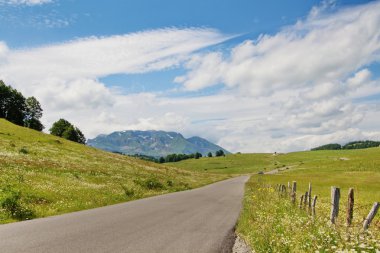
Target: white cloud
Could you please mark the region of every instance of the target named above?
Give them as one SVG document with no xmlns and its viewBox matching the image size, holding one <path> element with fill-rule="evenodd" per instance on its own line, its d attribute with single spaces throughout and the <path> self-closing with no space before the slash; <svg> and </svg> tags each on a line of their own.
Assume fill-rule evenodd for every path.
<svg viewBox="0 0 380 253">
<path fill-rule="evenodd" d="M 188 54 L 196 50 L 221 42 L 227 38 L 214 30 L 193 28 L 183 29 L 168 28 L 118 36 L 104 37 L 92 37 L 73 41 L 61 44 L 29 49 L 17 50 L 10 52 L 7 58 L 8 63 L 0 67 L 3 73 L 9 78 L 38 81 L 42 78 L 51 77 L 60 78 L 66 80 L 71 80 L 79 78 L 94 78 L 121 73 L 141 73 L 159 70 L 175 66 L 187 58 Z"/>
<path fill-rule="evenodd" d="M 371 77 L 371 73 L 368 69 L 364 69 L 359 71 L 355 74 L 355 75 L 347 80 L 347 83 L 350 88 L 355 88 L 360 86 L 364 84 L 369 82 Z"/>
<path fill-rule="evenodd" d="M 248 40 L 238 45 L 228 53 L 208 52 L 195 55 L 187 64 L 188 74 L 177 77 L 175 81 L 182 83 L 185 88 L 191 90 L 198 90 L 221 83 L 239 92 L 235 101 L 227 105 L 230 106 L 234 103 L 242 103 L 241 97 L 251 98 L 251 117 L 262 120 L 262 124 L 240 125 L 238 130 L 231 125 L 229 136 L 223 136 L 220 140 L 226 147 L 235 150 L 277 150 L 284 151 L 307 148 L 335 140 L 343 141 L 370 136 L 359 128 L 374 109 L 353 102 L 353 100 L 379 92 L 379 81 L 371 80 L 371 73 L 366 67 L 372 63 L 380 60 L 380 11 L 380 1 L 335 11 L 335 1 L 324 1 L 321 6 L 313 8 L 308 17 L 274 35 L 262 35 L 256 40 Z M 374 133 L 380 126 L 378 122 L 371 127 Z M 379 134 L 371 134 L 373 138 L 378 138 Z M 359 134 L 351 134 L 353 128 Z M 258 139 L 259 145 L 251 143 Z M 258 106 L 258 101 L 266 101 Z M 339 137 L 332 138 L 336 132 Z M 242 114 L 237 108 L 236 114 Z M 307 139 L 304 146 L 301 142 Z"/>
<path fill-rule="evenodd" d="M 268 95 L 279 89 L 297 88 L 343 79 L 361 67 L 372 62 L 380 59 L 380 32 L 378 28 L 380 24 L 380 14 L 378 10 L 380 6 L 379 2 L 345 10 L 326 16 L 319 14 L 298 23 L 272 36 L 266 35 L 261 36 L 257 41 L 247 41 L 235 47 L 224 61 L 218 59 L 216 63 L 213 80 L 202 79 L 199 83 L 198 76 L 207 76 L 211 67 L 208 63 L 211 55 L 196 56 L 196 64 L 188 64 L 190 70 L 188 74 L 176 79 L 182 81 L 187 88 L 194 89 L 199 89 L 215 84 L 215 80 L 220 80 L 230 87 L 238 87 L 246 93 L 248 92 L 255 96 Z M 203 57 L 203 61 L 199 58 Z"/>
<path fill-rule="evenodd" d="M 54 1 L 52 0 L 0 0 L 0 4 L 17 5 L 25 5 L 30 6 L 41 5 L 51 3 Z"/>
<path fill-rule="evenodd" d="M 38 96 L 45 108 L 44 123 L 48 126 L 60 117 L 66 118 L 81 128 L 89 138 L 98 134 L 127 129 L 161 129 L 181 132 L 188 136 L 197 135 L 211 139 L 231 151 L 262 152 L 300 150 L 331 142 L 344 142 L 362 138 L 380 139 L 380 123 L 372 119 L 379 117 L 380 107 L 366 104 L 355 100 L 380 92 L 380 80 L 373 80 L 368 65 L 380 59 L 380 13 L 376 10 L 380 8 L 380 1 L 335 12 L 328 9 L 335 2 L 326 3 L 321 7 L 315 8 L 307 18 L 273 35 L 262 35 L 256 40 L 249 40 L 241 43 L 228 52 L 213 51 L 209 47 L 207 53 L 199 53 L 198 50 L 221 42 L 229 38 L 212 29 L 162 29 L 118 36 L 85 38 L 64 43 L 20 50 L 8 49 L 5 43 L 0 43 L 0 77 L 26 94 Z M 189 70 L 186 74 L 176 78 L 175 82 L 183 84 L 185 90 L 192 91 L 224 83 L 227 89 L 213 95 L 198 97 L 168 97 L 154 93 L 123 94 L 104 85 L 99 78 L 114 74 L 143 73 L 162 70 L 183 65 Z"/>
</svg>

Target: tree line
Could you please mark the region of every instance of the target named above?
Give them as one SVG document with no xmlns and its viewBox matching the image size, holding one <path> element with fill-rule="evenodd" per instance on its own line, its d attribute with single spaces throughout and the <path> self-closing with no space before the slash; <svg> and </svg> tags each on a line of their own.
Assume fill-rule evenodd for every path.
<svg viewBox="0 0 380 253">
<path fill-rule="evenodd" d="M 27 127 L 39 131 L 43 131 L 44 127 L 40 121 L 43 111 L 40 103 L 35 97 L 31 97 L 25 98 L 22 93 L 18 91 L 10 86 L 7 86 L 4 82 L 0 80 L 0 118 L 3 118 L 17 125 Z"/>
<path fill-rule="evenodd" d="M 178 162 L 183 160 L 192 159 L 198 159 L 204 156 L 201 153 L 197 152 L 196 153 L 188 154 L 175 154 L 177 153 L 170 154 L 166 156 L 162 156 L 159 158 L 152 156 L 151 156 L 140 154 L 129 155 L 129 156 L 138 158 L 143 160 L 150 161 L 158 163 L 163 163 Z M 215 152 L 215 157 L 224 156 L 225 156 L 225 154 L 223 150 L 219 150 Z M 207 157 L 213 157 L 212 151 L 207 154 Z M 114 153 L 123 154 L 123 153 L 116 151 L 114 151 Z"/>
<path fill-rule="evenodd" d="M 324 145 L 311 149 L 312 151 L 323 150 L 339 150 L 358 149 L 363 149 L 367 148 L 378 147 L 380 146 L 380 142 L 376 141 L 367 140 L 365 141 L 356 141 L 350 142 L 344 145 L 342 145 L 335 143 L 328 144 Z"/>
<path fill-rule="evenodd" d="M 33 129 L 38 131 L 42 131 L 45 128 L 40 120 L 43 115 L 43 110 L 39 101 L 34 96 L 25 98 L 23 94 L 17 90 L 7 85 L 0 79 L 0 118 L 3 118 L 17 125 Z M 76 127 L 65 119 L 60 119 L 52 125 L 52 126 L 49 130 L 50 134 L 64 138 L 78 143 L 85 144 L 86 140 L 82 132 Z"/>
</svg>

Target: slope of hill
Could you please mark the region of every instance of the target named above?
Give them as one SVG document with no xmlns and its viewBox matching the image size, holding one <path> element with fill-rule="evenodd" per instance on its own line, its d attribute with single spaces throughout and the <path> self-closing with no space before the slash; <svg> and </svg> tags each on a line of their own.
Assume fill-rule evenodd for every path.
<svg viewBox="0 0 380 253">
<path fill-rule="evenodd" d="M 185 171 L 124 156 L 103 151 L 29 129 L 17 126 L 3 119 L 0 119 L 0 223 L 3 223 L 52 215 L 107 205 L 150 196 L 193 188 L 226 178 L 226 176 L 210 175 Z"/>
<path fill-rule="evenodd" d="M 215 152 L 222 149 L 225 153 L 229 153 L 229 152 L 218 146 L 200 137 L 193 137 L 186 140 L 181 134 L 173 132 L 157 131 L 123 131 L 119 132 L 115 132 L 108 135 L 100 135 L 93 139 L 88 140 L 87 145 L 113 152 L 118 152 L 131 155 L 138 154 L 156 157 L 164 156 L 175 153 L 178 154 L 189 154 L 199 152 L 206 156 L 208 152 L 216 153 Z"/>
</svg>

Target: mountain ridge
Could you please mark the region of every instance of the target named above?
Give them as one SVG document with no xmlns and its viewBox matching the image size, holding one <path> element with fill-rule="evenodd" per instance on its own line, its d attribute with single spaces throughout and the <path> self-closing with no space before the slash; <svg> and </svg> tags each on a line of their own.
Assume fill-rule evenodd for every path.
<svg viewBox="0 0 380 253">
<path fill-rule="evenodd" d="M 210 152 L 214 153 L 219 150 L 222 150 L 226 153 L 231 153 L 223 148 L 205 139 L 198 136 L 194 136 L 186 139 L 181 133 L 171 131 L 155 130 L 149 130 L 145 131 L 139 130 L 125 130 L 123 131 L 116 131 L 107 135 L 101 134 L 94 138 L 88 140 L 87 145 L 112 152 L 117 152 L 129 155 L 134 155 L 136 154 L 157 157 L 164 156 L 175 153 L 190 154 L 198 152 L 205 156 Z"/>
</svg>

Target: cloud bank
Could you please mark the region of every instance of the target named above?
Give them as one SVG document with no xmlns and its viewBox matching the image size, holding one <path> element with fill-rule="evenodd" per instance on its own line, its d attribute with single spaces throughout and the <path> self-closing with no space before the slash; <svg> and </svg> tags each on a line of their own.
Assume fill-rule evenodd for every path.
<svg viewBox="0 0 380 253">
<path fill-rule="evenodd" d="M 308 17 L 272 35 L 264 34 L 256 39 L 243 41 L 231 49 L 223 50 L 211 46 L 227 40 L 228 36 L 212 29 L 196 28 L 185 29 L 169 28 L 109 37 L 92 37 L 36 48 L 10 49 L 5 42 L 0 42 L 0 78 L 27 94 L 34 95 L 43 103 L 45 111 L 44 122 L 48 126 L 60 117 L 66 118 L 80 127 L 88 137 L 117 130 L 134 129 L 159 129 L 183 132 L 186 136 L 197 135 L 205 137 L 232 151 L 253 152 L 265 152 L 302 150 L 332 142 L 345 142 L 358 139 L 380 139 L 380 122 L 376 121 L 380 116 L 380 103 L 367 97 L 380 94 L 380 82 L 373 73 L 372 66 L 380 62 L 380 2 L 373 3 L 332 11 L 327 4 L 313 8 Z M 100 79 L 113 74 L 147 73 L 182 67 L 186 71 L 172 80 L 189 93 L 218 85 L 224 88 L 211 95 L 203 96 L 169 97 L 162 93 L 122 94 L 119 89 L 107 87 Z"/>
<path fill-rule="evenodd" d="M 52 1 L 54 0 L 1 0 L 0 3 L 0 4 L 15 5 L 23 5 L 30 6 L 41 5 L 54 2 Z"/>
</svg>

